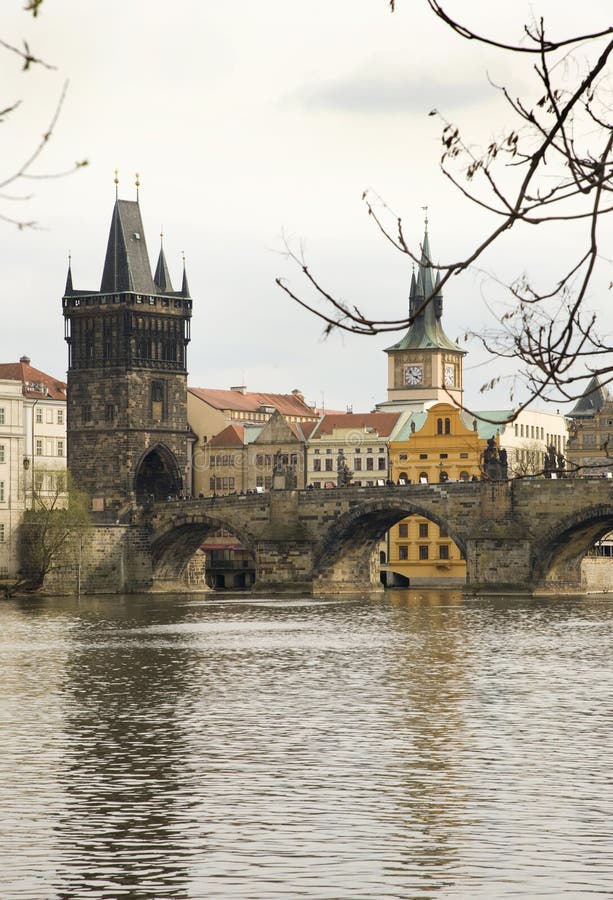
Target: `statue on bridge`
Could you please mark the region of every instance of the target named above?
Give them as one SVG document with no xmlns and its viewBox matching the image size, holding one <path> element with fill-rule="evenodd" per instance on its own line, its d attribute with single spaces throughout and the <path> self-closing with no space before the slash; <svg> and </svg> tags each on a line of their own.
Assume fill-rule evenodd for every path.
<svg viewBox="0 0 613 900">
<path fill-rule="evenodd" d="M 482 468 L 482 480 L 489 481 L 506 481 L 508 478 L 508 468 L 507 451 L 503 448 L 499 450 L 494 437 L 487 439 L 487 445 L 483 453 Z"/>
<path fill-rule="evenodd" d="M 348 466 L 345 458 L 343 449 L 341 448 L 338 452 L 336 464 L 337 472 L 337 487 L 345 487 L 349 485 L 353 477 L 353 473 Z"/>
</svg>

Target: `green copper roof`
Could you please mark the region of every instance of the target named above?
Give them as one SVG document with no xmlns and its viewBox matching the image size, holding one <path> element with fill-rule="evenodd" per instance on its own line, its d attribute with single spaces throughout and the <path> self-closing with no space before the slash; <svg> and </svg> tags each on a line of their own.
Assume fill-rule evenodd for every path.
<svg viewBox="0 0 613 900">
<path fill-rule="evenodd" d="M 423 241 L 421 258 L 417 276 L 412 274 L 409 299 L 409 314 L 413 320 L 407 332 L 399 342 L 388 348 L 385 352 L 412 349 L 444 349 L 464 353 L 445 333 L 441 323 L 443 305 L 442 296 L 439 290 L 439 275 L 433 273 L 428 233 L 426 228 Z M 424 300 L 429 297 L 433 297 L 423 309 Z"/>
</svg>

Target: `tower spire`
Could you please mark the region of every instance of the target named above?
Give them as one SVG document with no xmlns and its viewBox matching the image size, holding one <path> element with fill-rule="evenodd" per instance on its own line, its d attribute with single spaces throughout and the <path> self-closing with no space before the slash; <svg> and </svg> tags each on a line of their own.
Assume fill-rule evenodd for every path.
<svg viewBox="0 0 613 900">
<path fill-rule="evenodd" d="M 119 171 L 117 167 L 114 171 L 115 175 L 114 179 L 115 189 L 115 199 L 117 202 L 118 198 L 118 191 L 119 179 L 118 175 Z"/>
<path fill-rule="evenodd" d="M 190 298 L 190 293 L 186 271 L 186 265 L 185 254 L 182 250 L 183 272 L 181 293 L 183 297 Z"/>
<path fill-rule="evenodd" d="M 68 268 L 64 296 L 72 295 L 73 291 L 73 285 L 71 267 L 71 254 L 69 250 L 68 257 Z"/>
<path fill-rule="evenodd" d="M 163 246 L 163 230 L 160 231 L 160 249 L 154 277 L 154 282 L 157 288 L 163 293 L 172 293 L 173 290 L 170 277 Z"/>
</svg>

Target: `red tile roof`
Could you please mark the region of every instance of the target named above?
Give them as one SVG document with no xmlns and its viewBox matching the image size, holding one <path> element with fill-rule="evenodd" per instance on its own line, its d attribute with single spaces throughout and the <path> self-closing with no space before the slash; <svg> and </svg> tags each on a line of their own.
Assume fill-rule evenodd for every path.
<svg viewBox="0 0 613 900">
<path fill-rule="evenodd" d="M 388 437 L 402 413 L 345 413 L 343 414 L 327 414 L 321 420 L 313 437 L 317 438 L 331 435 L 335 428 L 363 430 L 362 429 L 373 429 L 373 436 Z"/>
<path fill-rule="evenodd" d="M 240 447 L 244 446 L 244 425 L 231 425 L 228 426 L 216 435 L 208 442 L 208 446 L 217 447 L 215 446 L 226 447 Z"/>
<path fill-rule="evenodd" d="M 267 406 L 279 411 L 283 416 L 295 416 L 317 418 L 317 412 L 293 394 L 281 394 L 263 393 L 233 390 L 222 390 L 190 387 L 188 389 L 191 394 L 218 409 L 251 412 L 259 412 L 262 406 Z"/>
<path fill-rule="evenodd" d="M 31 366 L 24 358 L 16 363 L 0 363 L 0 379 L 18 381 L 22 383 L 23 394 L 27 397 L 40 398 L 47 398 L 57 400 L 66 400 L 66 384 L 59 380 Z"/>
</svg>

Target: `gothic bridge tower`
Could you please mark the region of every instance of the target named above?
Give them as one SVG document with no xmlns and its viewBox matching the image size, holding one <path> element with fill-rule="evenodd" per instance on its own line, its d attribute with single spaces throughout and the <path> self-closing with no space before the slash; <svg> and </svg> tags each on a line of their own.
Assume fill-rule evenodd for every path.
<svg viewBox="0 0 613 900">
<path fill-rule="evenodd" d="M 189 340 L 192 305 L 184 265 L 181 291 L 173 291 L 162 244 L 156 269 L 152 276 L 138 201 L 115 200 L 100 291 L 73 290 L 70 264 L 62 304 L 69 355 L 67 421 L 68 466 L 77 486 L 91 495 L 94 511 L 111 510 L 116 514 L 131 503 L 174 496 L 188 490 L 190 452 L 187 419 L 187 388 L 186 351 Z"/>
</svg>

